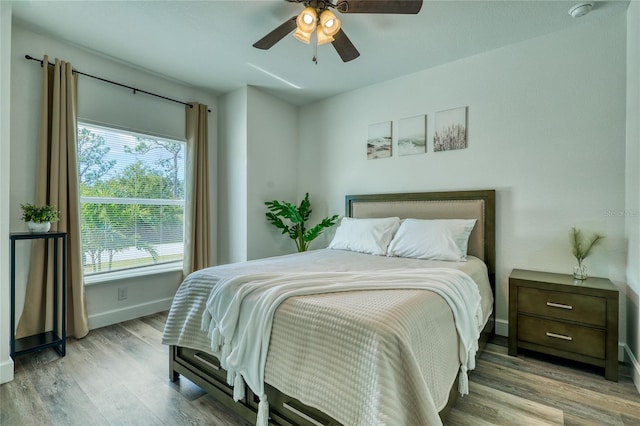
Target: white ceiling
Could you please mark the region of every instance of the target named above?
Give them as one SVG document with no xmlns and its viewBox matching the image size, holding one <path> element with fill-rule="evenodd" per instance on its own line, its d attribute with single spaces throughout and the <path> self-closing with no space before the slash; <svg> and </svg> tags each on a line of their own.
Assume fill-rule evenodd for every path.
<svg viewBox="0 0 640 426">
<path fill-rule="evenodd" d="M 573 20 L 566 11 L 579 1 L 425 1 L 419 15 L 338 14 L 342 21 L 342 28 L 360 52 L 361 57 L 344 64 L 331 45 L 318 46 L 318 65 L 312 62 L 313 46 L 302 44 L 289 35 L 267 51 L 252 48 L 252 44 L 276 27 L 302 10 L 302 5 L 281 0 L 255 0 L 211 1 L 13 1 L 14 22 L 24 27 L 191 85 L 222 93 L 247 85 L 257 86 L 294 104 L 301 105 L 326 97 L 404 75 L 517 42 L 625 12 L 629 1 L 596 2 L 591 14 Z M 118 76 L 104 76 L 116 80 Z"/>
</svg>

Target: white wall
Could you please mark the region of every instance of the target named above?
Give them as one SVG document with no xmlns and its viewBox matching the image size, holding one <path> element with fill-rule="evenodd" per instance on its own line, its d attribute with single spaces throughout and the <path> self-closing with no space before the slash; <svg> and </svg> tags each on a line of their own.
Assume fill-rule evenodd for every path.
<svg viewBox="0 0 640 426">
<path fill-rule="evenodd" d="M 266 209 L 264 202 L 276 199 L 297 204 L 301 201 L 296 199 L 297 177 L 297 159 L 298 155 L 297 144 L 298 109 L 294 106 L 252 87 L 248 87 L 248 120 L 247 124 L 248 156 L 248 180 L 247 227 L 249 240 L 247 258 L 254 259 L 296 252 L 296 243 L 267 222 L 265 215 Z"/>
<path fill-rule="evenodd" d="M 10 99 L 11 43 L 11 30 L 12 26 L 11 15 L 11 3 L 0 1 L 0 384 L 13 380 L 13 362 L 10 356 L 10 305 L 9 301 L 10 297 L 9 248 L 9 234 L 10 230 L 9 223 L 10 212 L 9 208 L 10 176 Z"/>
<path fill-rule="evenodd" d="M 629 356 L 632 360 L 634 376 L 634 382 L 640 393 L 640 336 L 640 168 L 640 94 L 640 30 L 640 2 L 632 1 L 629 6 L 627 14 L 627 62 L 626 161 L 626 203 L 624 214 L 626 221 L 625 237 L 628 243 L 627 266 L 627 302 L 628 322 L 627 345 L 630 350 Z"/>
<path fill-rule="evenodd" d="M 298 121 L 297 108 L 250 85 L 220 97 L 219 104 L 220 113 L 219 132 L 220 155 L 218 168 L 220 185 L 219 216 L 219 263 L 229 263 L 295 252 L 295 243 L 283 236 L 266 221 L 264 202 L 274 199 L 284 200 L 296 203 L 297 173 L 297 131 Z"/>
<path fill-rule="evenodd" d="M 498 332 L 506 335 L 508 314 L 508 275 L 513 268 L 526 268 L 571 274 L 574 263 L 569 246 L 568 233 L 572 226 L 606 234 L 606 244 L 586 260 L 592 275 L 610 277 L 619 284 L 625 280 L 624 219 L 609 213 L 624 209 L 625 123 L 625 16 L 618 16 L 599 24 L 582 24 L 565 31 L 540 37 L 334 97 L 302 108 L 300 114 L 300 159 L 299 188 L 328 203 L 328 211 L 317 214 L 344 214 L 344 195 L 349 194 L 472 189 L 497 189 L 497 304 Z M 468 149 L 435 153 L 430 145 L 427 154 L 372 160 L 366 160 L 367 125 L 393 119 L 394 133 L 399 119 L 428 113 L 428 142 L 433 140 L 434 112 L 461 106 L 469 106 Z M 623 320 L 620 336 L 625 333 Z"/>
<path fill-rule="evenodd" d="M 91 284 L 86 286 L 87 308 L 89 319 L 89 328 L 94 329 L 163 311 L 169 309 L 177 288 L 183 277 L 181 270 L 156 274 L 110 280 L 110 281 L 98 284 Z M 127 288 L 128 296 L 126 300 L 117 300 L 118 288 Z"/>
<path fill-rule="evenodd" d="M 75 69 L 186 102 L 200 102 L 208 105 L 213 112 L 209 115 L 210 163 L 217 164 L 217 101 L 215 95 L 112 60 L 32 32 L 14 25 L 13 29 L 11 63 L 12 68 L 11 89 L 11 134 L 10 225 L 12 230 L 27 230 L 20 218 L 20 203 L 33 202 L 35 194 L 36 156 L 38 133 L 39 112 L 41 69 L 38 63 L 24 59 L 25 53 L 39 59 L 48 54 L 51 62 L 57 57 L 71 63 Z M 78 86 L 78 116 L 82 119 L 185 140 L 185 106 L 142 94 L 134 94 L 129 90 L 85 77 L 80 76 Z M 166 309 L 170 306 L 171 298 L 182 278 L 181 270 L 148 277 L 132 277 L 121 281 L 87 285 L 86 289 L 90 327 L 94 328 Z M 28 261 L 18 263 L 17 276 L 18 318 L 21 312 L 24 298 Z M 117 287 L 127 287 L 129 296 L 123 301 L 117 301 Z M 217 200 L 216 174 L 211 175 L 211 201 Z M 28 259 L 29 244 L 21 244 L 17 258 Z M 212 208 L 212 223 L 216 224 L 217 212 Z M 212 262 L 216 261 L 215 244 L 212 253 Z M 216 233 L 214 225 L 212 238 L 215 243 Z"/>
<path fill-rule="evenodd" d="M 219 218 L 218 227 L 218 261 L 222 264 L 239 262 L 247 260 L 247 110 L 247 86 L 219 97 L 219 116 L 218 129 L 219 151 L 218 171 L 219 187 L 218 214 Z"/>
</svg>

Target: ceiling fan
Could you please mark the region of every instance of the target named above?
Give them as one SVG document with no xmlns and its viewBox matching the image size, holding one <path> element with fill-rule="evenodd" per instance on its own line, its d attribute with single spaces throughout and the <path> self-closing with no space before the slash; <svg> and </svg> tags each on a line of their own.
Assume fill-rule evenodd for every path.
<svg viewBox="0 0 640 426">
<path fill-rule="evenodd" d="M 294 37 L 305 43 L 310 43 L 311 34 L 315 31 L 317 45 L 331 42 L 343 61 L 348 62 L 357 58 L 360 54 L 342 29 L 340 21 L 330 9 L 343 13 L 399 14 L 417 14 L 421 9 L 423 0 L 311 0 L 284 0 L 293 3 L 302 3 L 305 7 L 301 13 L 288 20 L 252 45 L 263 50 L 269 49 L 291 32 L 295 30 Z"/>
</svg>

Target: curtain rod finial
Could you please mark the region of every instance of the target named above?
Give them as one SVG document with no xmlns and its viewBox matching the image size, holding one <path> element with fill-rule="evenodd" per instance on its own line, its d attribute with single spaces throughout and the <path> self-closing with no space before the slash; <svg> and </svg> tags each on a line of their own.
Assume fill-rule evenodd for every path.
<svg viewBox="0 0 640 426">
<path fill-rule="evenodd" d="M 25 58 L 28 60 L 33 60 L 40 63 L 41 67 L 45 66 L 44 65 L 43 60 L 40 60 L 31 56 L 27 54 L 26 53 Z"/>
</svg>

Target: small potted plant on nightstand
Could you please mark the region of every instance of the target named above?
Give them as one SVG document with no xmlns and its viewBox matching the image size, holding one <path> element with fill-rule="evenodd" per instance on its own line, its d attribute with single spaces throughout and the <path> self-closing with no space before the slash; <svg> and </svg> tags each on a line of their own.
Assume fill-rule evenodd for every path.
<svg viewBox="0 0 640 426">
<path fill-rule="evenodd" d="M 589 238 L 585 240 L 580 229 L 573 227 L 570 232 L 570 240 L 572 247 L 572 253 L 578 262 L 578 265 L 574 266 L 574 270 L 573 275 L 575 280 L 584 280 L 588 277 L 586 265 L 583 263 L 585 258 L 591 253 L 592 249 L 596 247 L 602 240 L 604 236 L 600 234 L 594 234 Z"/>
<path fill-rule="evenodd" d="M 20 204 L 23 211 L 22 220 L 27 221 L 27 226 L 31 232 L 48 232 L 52 222 L 57 222 L 59 219 L 59 211 L 53 206 L 48 205 L 40 206 L 35 206 L 37 205 L 26 203 L 28 204 Z"/>
</svg>

